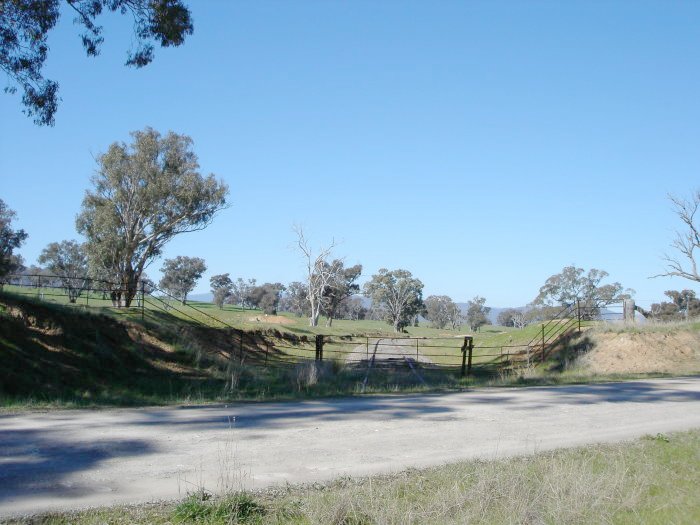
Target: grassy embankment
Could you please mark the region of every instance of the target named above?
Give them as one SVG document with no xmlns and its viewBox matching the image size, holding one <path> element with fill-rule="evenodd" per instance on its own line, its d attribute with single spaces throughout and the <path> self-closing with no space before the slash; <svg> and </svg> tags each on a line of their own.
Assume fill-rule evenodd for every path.
<svg viewBox="0 0 700 525">
<path fill-rule="evenodd" d="M 248 399 L 257 400 L 355 394 L 361 391 L 367 368 L 347 363 L 339 350 L 361 349 L 367 337 L 394 337 L 388 324 L 377 321 L 335 321 L 332 326 L 309 327 L 305 319 L 285 314 L 271 319 L 260 312 L 226 306 L 222 311 L 210 304 L 195 302 L 196 309 L 174 305 L 165 312 L 160 304 L 146 304 L 143 321 L 139 309 L 127 311 L 100 305 L 100 297 L 80 298 L 75 306 L 14 294 L 7 287 L 0 300 L 0 406 L 20 409 L 29 407 L 116 406 L 217 402 Z M 452 372 L 423 370 L 428 386 L 419 383 L 409 370 L 373 370 L 366 393 L 459 389 L 479 385 L 559 384 L 642 377 L 659 374 L 595 373 L 575 365 L 574 355 L 591 343 L 585 337 L 562 348 L 547 361 L 522 370 L 461 378 L 455 368 Z M 418 352 L 442 364 L 459 365 L 463 333 L 421 326 L 409 328 L 404 336 L 438 338 L 418 342 Z M 492 358 L 481 354 L 498 352 L 500 348 L 527 343 L 538 333 L 538 325 L 519 330 L 490 326 L 475 334 L 475 363 Z M 313 334 L 328 334 L 341 343 L 326 345 L 326 360 L 320 367 L 311 363 L 282 366 L 261 366 L 267 363 L 283 364 L 296 356 L 313 357 Z M 214 317 L 245 332 L 242 353 L 240 331 L 223 326 Z M 343 342 L 338 336 L 351 334 L 357 337 Z"/>
<path fill-rule="evenodd" d="M 194 494 L 180 502 L 96 509 L 73 513 L 53 514 L 19 520 L 15 523 L 67 524 L 186 523 L 215 524 L 363 524 L 386 523 L 418 524 L 603 523 L 687 524 L 700 523 L 700 430 L 649 437 L 627 443 L 583 447 L 502 460 L 469 461 L 425 470 L 410 470 L 399 474 L 360 479 L 340 479 L 325 485 L 289 486 L 256 493 L 240 492 L 211 497 L 205 492 Z"/>
</svg>

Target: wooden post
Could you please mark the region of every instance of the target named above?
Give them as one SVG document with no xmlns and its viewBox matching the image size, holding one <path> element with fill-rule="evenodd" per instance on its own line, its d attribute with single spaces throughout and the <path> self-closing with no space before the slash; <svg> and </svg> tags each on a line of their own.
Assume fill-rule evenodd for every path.
<svg viewBox="0 0 700 525">
<path fill-rule="evenodd" d="M 581 315 L 580 304 L 580 300 L 577 298 L 576 302 L 577 306 L 578 329 L 579 334 L 581 331 Z"/>
<path fill-rule="evenodd" d="M 317 335 L 316 336 L 316 360 L 318 361 L 322 361 L 323 359 L 323 354 L 324 336 L 320 334 L 319 334 Z"/>
<path fill-rule="evenodd" d="M 634 299 L 625 299 L 623 303 L 623 317 L 625 323 L 635 323 L 635 303 Z"/>
<path fill-rule="evenodd" d="M 468 344 L 468 337 L 466 336 L 465 335 L 464 342 L 461 349 L 462 355 L 461 375 L 463 378 L 466 374 L 466 356 Z"/>
<path fill-rule="evenodd" d="M 473 338 L 470 336 L 464 336 L 464 342 L 461 349 L 462 354 L 462 358 L 461 375 L 463 377 L 467 374 L 471 374 L 472 363 L 473 345 Z"/>
<path fill-rule="evenodd" d="M 468 341 L 468 355 L 467 370 L 467 374 L 471 376 L 472 364 L 473 349 L 474 347 L 473 342 L 473 338 L 469 336 Z"/>
</svg>

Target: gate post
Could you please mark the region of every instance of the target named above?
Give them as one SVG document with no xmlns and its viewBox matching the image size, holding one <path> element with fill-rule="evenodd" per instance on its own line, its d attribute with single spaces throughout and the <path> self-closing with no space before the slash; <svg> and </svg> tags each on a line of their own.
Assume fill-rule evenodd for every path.
<svg viewBox="0 0 700 525">
<path fill-rule="evenodd" d="M 468 345 L 468 355 L 467 370 L 467 374 L 471 376 L 472 364 L 472 358 L 474 345 L 473 344 L 473 338 L 469 336 Z"/>
<path fill-rule="evenodd" d="M 467 374 L 471 374 L 472 362 L 473 340 L 472 336 L 464 336 L 464 342 L 461 349 L 462 355 L 461 376 L 463 377 Z"/>
<path fill-rule="evenodd" d="M 314 358 L 318 361 L 322 361 L 323 359 L 323 354 L 324 336 L 320 334 L 318 334 L 315 339 L 316 351 L 316 358 Z"/>
<path fill-rule="evenodd" d="M 623 302 L 623 315 L 625 323 L 635 323 L 635 303 L 634 299 L 625 299 Z"/>
</svg>

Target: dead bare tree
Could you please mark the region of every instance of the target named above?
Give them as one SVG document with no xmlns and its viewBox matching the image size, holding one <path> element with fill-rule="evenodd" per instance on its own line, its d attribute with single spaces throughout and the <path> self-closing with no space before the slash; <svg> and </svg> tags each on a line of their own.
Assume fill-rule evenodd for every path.
<svg viewBox="0 0 700 525">
<path fill-rule="evenodd" d="M 675 208 L 675 212 L 685 226 L 685 230 L 676 232 L 676 237 L 671 244 L 683 257 L 672 257 L 665 253 L 663 259 L 667 265 L 667 272 L 652 277 L 671 276 L 683 277 L 700 283 L 700 275 L 698 271 L 698 263 L 696 257 L 700 251 L 700 226 L 697 222 L 697 216 L 700 209 L 700 190 L 696 190 L 689 200 L 673 196 L 668 196 Z M 688 260 L 683 262 L 684 258 Z"/>
<path fill-rule="evenodd" d="M 326 247 L 320 247 L 318 253 L 315 254 L 304 234 L 303 229 L 299 226 L 294 226 L 294 231 L 297 236 L 297 245 L 303 257 L 306 271 L 306 287 L 307 297 L 310 309 L 309 325 L 313 327 L 317 326 L 320 314 L 324 304 L 324 291 L 334 280 L 339 270 L 338 264 L 342 268 L 342 261 L 336 260 L 329 263 L 328 260 L 335 245 L 335 241 L 331 241 L 330 245 Z"/>
</svg>

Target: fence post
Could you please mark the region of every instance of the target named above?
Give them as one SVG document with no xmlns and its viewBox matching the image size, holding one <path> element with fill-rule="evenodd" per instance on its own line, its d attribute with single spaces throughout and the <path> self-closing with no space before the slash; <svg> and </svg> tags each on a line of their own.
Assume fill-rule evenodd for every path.
<svg viewBox="0 0 700 525">
<path fill-rule="evenodd" d="M 581 317 L 580 304 L 580 300 L 577 298 L 576 302 L 577 306 L 578 329 L 579 334 L 581 331 Z"/>
<path fill-rule="evenodd" d="M 318 361 L 322 361 L 323 359 L 323 354 L 324 336 L 320 334 L 318 334 L 315 339 L 316 345 L 316 360 Z"/>
<path fill-rule="evenodd" d="M 541 329 L 542 348 L 541 353 L 542 351 L 541 358 L 541 362 L 545 362 L 545 329 L 544 324 L 543 322 Z"/>
<path fill-rule="evenodd" d="M 472 364 L 473 349 L 474 347 L 473 342 L 473 338 L 469 336 L 468 341 L 468 355 L 467 370 L 467 374 L 471 376 Z"/>
<path fill-rule="evenodd" d="M 462 358 L 461 375 L 463 377 L 467 374 L 471 374 L 472 362 L 473 340 L 472 336 L 464 336 L 464 342 L 461 349 L 462 354 Z"/>
</svg>

